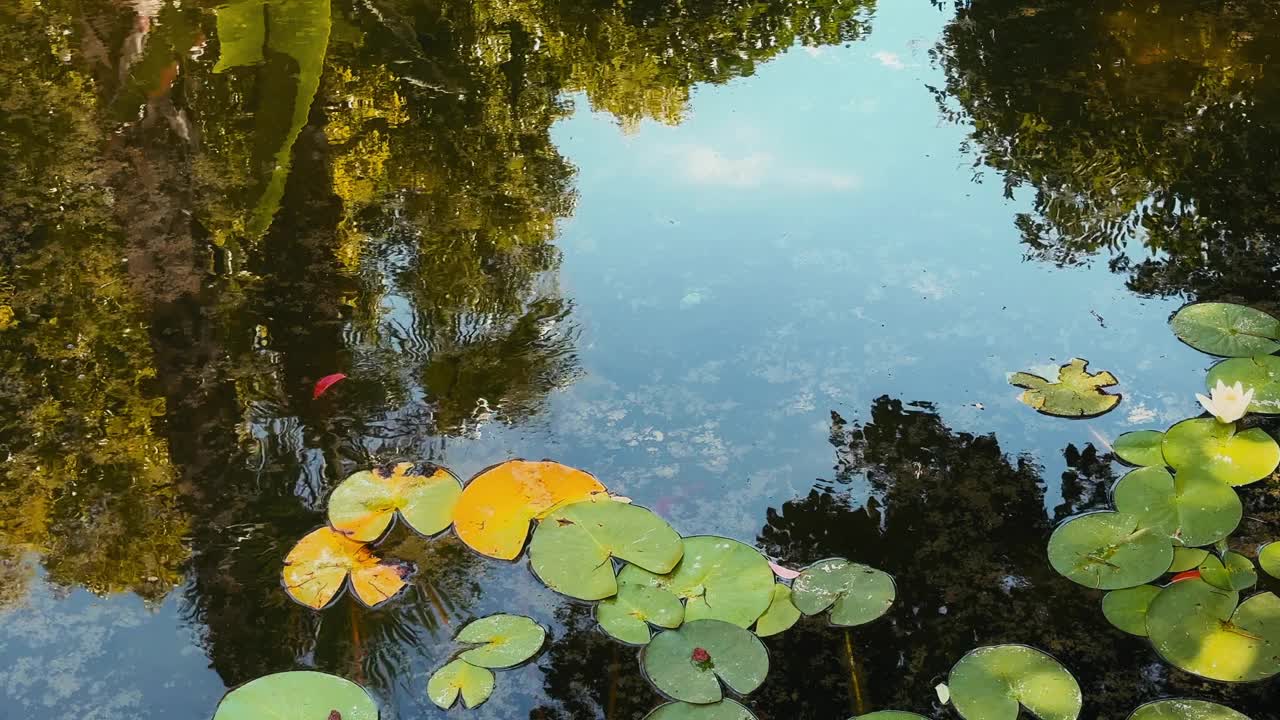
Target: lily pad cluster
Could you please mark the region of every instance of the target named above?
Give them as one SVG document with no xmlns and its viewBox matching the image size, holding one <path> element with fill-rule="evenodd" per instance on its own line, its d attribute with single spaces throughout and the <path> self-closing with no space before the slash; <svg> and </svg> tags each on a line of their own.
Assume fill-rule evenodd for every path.
<svg viewBox="0 0 1280 720">
<path fill-rule="evenodd" d="M 1259 578 L 1252 559 L 1230 549 L 1229 539 L 1245 513 L 1236 488 L 1271 477 L 1280 464 L 1280 445 L 1266 431 L 1243 424 L 1247 412 L 1280 414 L 1280 356 L 1280 319 L 1248 307 L 1222 303 L 1202 303 L 1185 306 L 1170 321 L 1176 336 L 1197 350 L 1227 358 L 1211 368 L 1206 384 L 1212 396 L 1197 396 L 1212 416 L 1183 420 L 1164 431 L 1144 430 L 1119 436 L 1112 447 L 1117 458 L 1135 468 L 1118 481 L 1112 491 L 1113 510 L 1086 513 L 1067 520 L 1051 536 L 1048 548 L 1049 563 L 1063 576 L 1088 587 L 1108 590 L 1101 605 L 1106 618 L 1121 631 L 1148 638 L 1165 661 L 1187 672 L 1219 681 L 1259 680 L 1280 674 L 1280 598 L 1269 592 L 1242 598 L 1241 593 L 1253 587 Z M 1210 712 L 1193 701 L 1168 701 L 1139 708 L 1133 718 L 1227 718 L 1233 715 Z M 1257 553 L 1260 565 L 1280 572 L 1280 550 L 1265 546 Z"/>
<path fill-rule="evenodd" d="M 530 569 L 549 589 L 578 600 L 596 602 L 596 618 L 603 631 L 623 643 L 643 647 L 640 664 L 657 690 L 674 701 L 650 714 L 658 720 L 753 718 L 749 711 L 724 694 L 746 695 L 758 688 L 768 671 L 768 653 L 759 639 L 785 631 L 805 615 L 827 614 L 832 625 L 851 626 L 872 622 L 888 611 L 897 593 L 890 575 L 841 558 L 824 559 L 798 572 L 781 569 L 752 546 L 720 536 L 681 536 L 652 511 L 612 495 L 591 474 L 551 461 L 510 460 L 478 473 L 465 486 L 447 469 L 431 466 L 419 473 L 410 463 L 354 473 L 335 489 L 328 503 L 328 524 L 304 537 L 285 559 L 284 586 L 292 598 L 318 611 L 331 605 L 348 586 L 359 601 L 372 608 L 404 588 L 406 569 L 376 556 L 374 546 L 397 521 L 423 536 L 437 535 L 452 526 L 459 539 L 478 553 L 495 559 L 516 560 L 527 549 Z M 497 684 L 493 671 L 529 660 L 545 640 L 545 630 L 526 617 L 499 614 L 473 622 L 458 634 L 459 643 L 477 645 L 460 653 L 429 678 L 428 695 L 439 707 L 475 707 L 488 699 Z"/>
<path fill-rule="evenodd" d="M 515 667 L 538 655 L 546 640 L 546 630 L 532 619 L 522 616 L 498 614 L 478 619 L 465 626 L 455 638 L 458 643 L 469 646 L 431 676 L 427 684 L 428 695 L 432 702 L 442 709 L 449 710 L 460 697 L 465 708 L 473 708 L 488 700 L 496 686 L 496 677 L 493 671 Z"/>
</svg>

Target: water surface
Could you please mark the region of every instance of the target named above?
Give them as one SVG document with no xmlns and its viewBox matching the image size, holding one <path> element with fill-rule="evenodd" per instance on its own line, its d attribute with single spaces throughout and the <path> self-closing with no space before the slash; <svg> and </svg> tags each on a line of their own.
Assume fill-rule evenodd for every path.
<svg viewBox="0 0 1280 720">
<path fill-rule="evenodd" d="M 900 598 L 886 619 L 846 632 L 812 619 L 769 641 L 773 671 L 749 704 L 761 719 L 836 719 L 889 707 L 949 718 L 932 691 L 962 654 L 983 643 L 1026 642 L 1059 656 L 1084 687 L 1087 718 L 1122 718 L 1144 701 L 1176 694 L 1224 701 L 1260 720 L 1274 717 L 1276 684 L 1229 686 L 1185 675 L 1101 618 L 1099 596 L 1054 574 L 1043 551 L 1056 521 L 1102 504 L 1119 473 L 1105 444 L 1125 430 L 1161 426 L 1194 414 L 1208 358 L 1178 343 L 1164 322 L 1187 299 L 1276 303 L 1280 204 L 1280 13 L 1268 2 L 1012 2 L 875 2 L 311 0 L 213 2 L 16 0 L 0 12 L 0 359 L 0 441 L 7 458 L 0 487 L 0 718 L 209 718 L 224 689 L 273 671 L 312 667 L 361 681 L 380 698 L 387 720 L 446 716 L 426 700 L 425 680 L 450 654 L 452 633 L 471 618 L 499 611 L 526 613 L 554 630 L 539 661 L 501 676 L 495 698 L 467 717 L 632 720 L 658 704 L 630 650 L 598 633 L 590 610 L 547 591 L 524 567 L 480 559 L 454 539 L 392 535 L 384 552 L 420 567 L 406 593 L 372 611 L 345 600 L 319 614 L 292 604 L 279 585 L 280 561 L 301 535 L 322 523 L 326 494 L 351 471 L 399 460 L 442 462 L 464 478 L 507 457 L 553 458 L 588 470 L 685 533 L 735 536 L 796 567 L 838 554 L 893 573 Z M 1059 364 L 1079 355 L 1120 377 L 1125 400 L 1111 415 L 1077 423 L 1037 415 L 1018 402 L 1007 373 Z M 1273 481 L 1246 490 L 1242 547 L 1280 530 L 1280 498 Z M 316 400 L 313 382 L 335 371 L 350 377 Z"/>
</svg>

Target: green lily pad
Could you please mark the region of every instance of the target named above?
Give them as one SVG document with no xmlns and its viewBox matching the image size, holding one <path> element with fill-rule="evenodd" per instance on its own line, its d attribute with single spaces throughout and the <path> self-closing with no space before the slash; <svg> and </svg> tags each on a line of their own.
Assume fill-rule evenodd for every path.
<svg viewBox="0 0 1280 720">
<path fill-rule="evenodd" d="M 757 720 L 756 716 L 739 703 L 729 699 L 724 699 L 719 702 L 710 704 L 693 704 L 681 702 L 669 703 L 661 706 L 645 716 L 644 720 Z"/>
<path fill-rule="evenodd" d="M 1178 573 L 1197 568 L 1204 560 L 1208 555 L 1208 550 L 1201 548 L 1175 547 L 1173 562 L 1167 572 Z"/>
<path fill-rule="evenodd" d="M 1178 471 L 1194 471 L 1233 486 L 1248 484 L 1267 477 L 1280 465 L 1280 447 L 1270 435 L 1261 429 L 1252 429 L 1237 433 L 1235 424 L 1225 424 L 1211 418 L 1199 418 L 1179 422 L 1167 431 L 1162 447 L 1164 456 L 1169 465 Z"/>
<path fill-rule="evenodd" d="M 1250 720 L 1248 717 L 1228 707 L 1207 701 L 1187 699 L 1167 699 L 1148 703 L 1140 707 L 1129 716 L 1128 720 Z"/>
<path fill-rule="evenodd" d="M 1076 720 L 1082 707 L 1082 693 L 1076 680 L 1056 659 L 1037 649 L 1020 645 L 1000 645 L 975 649 L 963 657 L 951 670 L 948 683 L 954 708 L 965 720 L 1016 720 L 1022 706 L 1041 720 Z"/>
<path fill-rule="evenodd" d="M 792 627 L 801 618 L 801 612 L 797 609 L 792 600 L 792 589 L 787 586 L 779 583 L 774 586 L 771 604 L 764 614 L 757 620 L 755 633 L 762 638 L 780 633 Z"/>
<path fill-rule="evenodd" d="M 495 688 L 496 678 L 491 670 L 473 665 L 457 658 L 435 672 L 429 679 L 427 689 L 429 697 L 434 704 L 445 710 L 451 709 L 460 694 L 465 707 L 469 709 L 474 708 L 488 700 Z"/>
<path fill-rule="evenodd" d="M 380 537 L 398 514 L 413 530 L 423 535 L 433 535 L 447 529 L 452 523 L 453 510 L 462 492 L 462 485 L 458 478 L 444 468 L 434 467 L 424 474 L 414 473 L 412 463 L 401 463 L 388 473 L 377 470 L 357 472 L 340 483 L 329 498 L 328 514 L 331 527 L 355 540 L 368 543 Z"/>
<path fill-rule="evenodd" d="M 684 624 L 680 629 L 661 632 L 642 650 L 641 661 L 646 674 L 659 691 L 675 700 L 697 704 L 717 703 L 724 697 L 721 682 L 739 695 L 748 694 L 758 688 L 767 675 L 769 663 L 767 650 L 756 635 L 734 624 L 717 620 L 695 620 Z"/>
<path fill-rule="evenodd" d="M 735 540 L 714 536 L 692 536 L 683 539 L 683 559 L 669 574 L 656 574 L 633 564 L 625 566 L 618 576 L 618 583 L 648 585 L 668 590 L 686 602 L 685 621 L 708 619 L 723 620 L 747 629 L 768 609 L 773 597 L 774 574 L 766 558 L 754 548 Z"/>
<path fill-rule="evenodd" d="M 1147 636 L 1146 623 L 1146 614 L 1150 604 L 1162 589 L 1152 585 L 1140 585 L 1135 587 L 1111 591 L 1104 596 L 1102 606 L 1104 616 L 1112 625 L 1127 633 L 1143 637 Z"/>
<path fill-rule="evenodd" d="M 529 549 L 530 565 L 536 575 L 552 590 L 582 600 L 598 600 L 617 594 L 618 584 L 610 558 L 616 557 L 655 573 L 670 572 L 681 559 L 684 549 L 680 536 L 662 519 L 645 508 L 613 500 L 607 496 L 600 495 L 588 500 L 571 504 L 553 512 L 541 521 L 534 533 Z"/>
<path fill-rule="evenodd" d="M 1077 583 L 1097 589 L 1112 590 L 1138 586 L 1150 582 L 1165 573 L 1172 563 L 1173 549 L 1168 537 L 1139 525 L 1139 519 L 1134 515 L 1118 512 L 1094 512 L 1069 519 L 1054 530 L 1048 545 L 1048 555 L 1051 564 L 1057 572 Z"/>
<path fill-rule="evenodd" d="M 1041 413 L 1060 417 L 1083 418 L 1096 417 L 1113 409 L 1121 401 L 1121 396 L 1107 393 L 1102 389 L 1118 384 L 1118 380 L 1110 372 L 1104 371 L 1094 374 L 1087 373 L 1088 361 L 1076 358 L 1060 368 L 1057 382 L 1052 382 L 1039 376 L 1024 372 L 1014 373 L 1010 378 L 1010 384 L 1026 389 L 1020 396 L 1021 401 Z"/>
<path fill-rule="evenodd" d="M 1175 477 L 1163 467 L 1143 467 L 1130 472 L 1115 485 L 1113 496 L 1116 510 L 1137 516 L 1140 527 L 1148 527 L 1182 545 L 1190 547 L 1211 544 L 1231 534 L 1239 524 L 1243 515 L 1243 506 L 1234 488 L 1194 470 L 1182 470 Z"/>
<path fill-rule="evenodd" d="M 378 720 L 379 712 L 376 703 L 362 687 L 348 680 L 324 673 L 309 671 L 291 671 L 269 675 L 253 680 L 230 691 L 222 699 L 217 707 L 213 720 L 293 720 L 300 717 L 327 718 L 336 710 L 344 720 Z"/>
<path fill-rule="evenodd" d="M 535 656 L 542 647 L 546 637 L 546 629 L 528 617 L 504 614 L 495 614 L 471 622 L 460 631 L 456 639 L 460 643 L 479 646 L 462 652 L 459 657 L 468 663 L 485 668 L 498 669 L 513 667 Z"/>
<path fill-rule="evenodd" d="M 1251 560 L 1243 555 L 1233 552 L 1226 552 L 1221 559 L 1213 555 L 1208 555 L 1198 568 L 1203 581 L 1222 590 L 1233 591 L 1241 591 L 1256 585 L 1258 577 Z"/>
<path fill-rule="evenodd" d="M 1157 652 L 1168 662 L 1187 672 L 1214 680 L 1236 682 L 1261 680 L 1280 673 L 1280 599 L 1271 593 L 1256 594 L 1238 605 L 1239 593 L 1219 589 L 1200 579 L 1189 579 L 1167 586 L 1151 603 L 1147 616 L 1148 635 Z"/>
<path fill-rule="evenodd" d="M 1164 432 L 1147 430 L 1124 433 L 1119 436 L 1113 444 L 1113 451 L 1118 458 L 1128 464 L 1135 466 L 1156 466 L 1163 467 L 1165 463 L 1161 447 L 1164 436 Z"/>
<path fill-rule="evenodd" d="M 605 632 L 616 639 L 634 645 L 646 645 L 651 639 L 650 625 L 666 628 L 677 628 L 683 623 L 685 610 L 679 599 L 668 591 L 659 588 L 642 585 L 624 585 L 620 586 L 618 593 L 615 597 L 604 600 L 597 605 L 595 611 L 597 621 Z"/>
<path fill-rule="evenodd" d="M 1249 412 L 1264 414 L 1280 414 L 1280 357 L 1268 355 L 1254 357 L 1227 359 L 1213 366 L 1209 371 L 1207 377 L 1208 388 L 1213 389 L 1219 381 L 1229 386 L 1239 382 L 1247 389 L 1255 391 L 1248 408 Z"/>
<path fill-rule="evenodd" d="M 928 718 L 914 713 L 902 711 L 887 710 L 885 711 L 879 711 L 868 714 L 857 716 L 850 720 L 928 720 Z"/>
<path fill-rule="evenodd" d="M 855 626 L 870 622 L 884 615 L 892 605 L 896 596 L 896 588 L 892 577 L 880 570 L 838 558 L 818 561 L 802 571 L 793 583 L 792 600 L 797 608 L 806 615 L 815 615 L 831 607 L 831 623 L 840 626 Z"/>
<path fill-rule="evenodd" d="M 1274 578 L 1280 579 L 1280 542 L 1270 542 L 1260 548 L 1258 555 L 1258 563 L 1264 572 Z"/>
<path fill-rule="evenodd" d="M 1245 306 L 1227 303 L 1198 303 L 1184 306 L 1172 317 L 1171 324 L 1176 336 L 1190 346 L 1205 353 L 1226 357 L 1245 357 L 1270 354 L 1280 350 L 1280 321 L 1267 313 Z"/>
</svg>

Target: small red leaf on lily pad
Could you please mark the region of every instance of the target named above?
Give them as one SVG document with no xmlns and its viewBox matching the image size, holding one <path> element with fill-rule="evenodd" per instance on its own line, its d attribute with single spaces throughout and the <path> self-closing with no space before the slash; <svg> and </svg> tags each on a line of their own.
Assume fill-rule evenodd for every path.
<svg viewBox="0 0 1280 720">
<path fill-rule="evenodd" d="M 1176 583 L 1184 580 L 1188 580 L 1200 578 L 1202 573 L 1197 569 L 1193 569 L 1174 575 L 1171 579 L 1171 583 Z"/>
<path fill-rule="evenodd" d="M 796 578 L 800 575 L 800 572 L 770 561 L 769 565 L 772 569 L 777 577 L 787 580 L 792 580 Z"/>
<path fill-rule="evenodd" d="M 330 387 L 342 380 L 347 378 L 347 375 L 340 373 L 334 373 L 320 378 L 315 384 L 313 392 L 313 399 L 317 399 L 323 395 Z"/>
</svg>

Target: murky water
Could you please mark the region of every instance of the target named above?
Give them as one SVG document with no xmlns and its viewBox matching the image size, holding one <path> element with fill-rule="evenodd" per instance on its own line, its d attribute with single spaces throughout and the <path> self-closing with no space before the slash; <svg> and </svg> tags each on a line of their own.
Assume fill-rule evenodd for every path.
<svg viewBox="0 0 1280 720">
<path fill-rule="evenodd" d="M 1173 694 L 1221 700 L 1259 720 L 1276 717 L 1276 683 L 1234 686 L 1202 681 L 1163 664 L 1146 643 L 1110 628 L 1093 593 L 1054 574 L 1043 550 L 1056 519 L 1102 504 L 1118 472 L 1104 444 L 1121 432 L 1193 416 L 1207 358 L 1175 341 L 1164 321 L 1186 299 L 1234 299 L 1274 306 L 1280 285 L 1280 14 L 1273 3 L 972 0 L 958 8 L 919 0 L 659 1 L 237 0 L 233 4 L 164 0 L 9 0 L 0 7 L 0 440 L 6 455 L 0 497 L 0 719 L 208 718 L 225 688 L 277 670 L 313 667 L 361 681 L 379 697 L 387 720 L 444 717 L 426 698 L 426 677 L 448 657 L 452 633 L 470 618 L 498 611 L 526 613 L 554 630 L 539 661 L 502 675 L 492 701 L 457 717 L 632 720 L 659 703 L 629 650 L 597 631 L 590 609 L 549 592 L 522 566 L 481 559 L 448 535 L 431 542 L 397 533 L 384 553 L 419 565 L 409 591 L 373 611 L 346 600 L 319 614 L 292 604 L 279 585 L 281 559 L 301 534 L 322 523 L 326 493 L 352 470 L 401 459 L 439 461 L 464 477 L 507 457 L 552 458 L 586 469 L 688 533 L 738 537 L 795 567 L 839 554 L 893 573 L 900 598 L 886 619 L 846 632 L 812 619 L 769 641 L 773 671 L 749 704 L 761 719 L 833 719 L 890 707 L 951 719 L 932 689 L 968 649 L 993 642 L 1027 642 L 1057 655 L 1081 680 L 1088 718 L 1123 718 L 1143 701 Z M 1119 376 L 1125 399 L 1117 411 L 1092 421 L 1052 420 L 1021 406 L 1005 375 L 1076 356 Z M 1280 483 L 1246 488 L 1241 544 L 1280 533 Z M 316 400 L 313 382 L 335 371 L 350 377 Z"/>
</svg>

